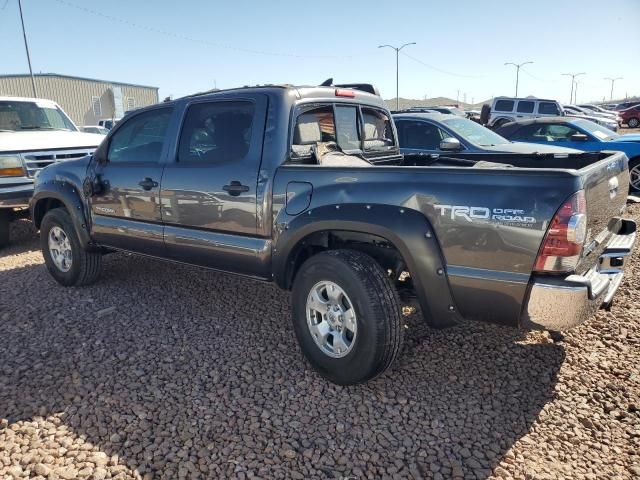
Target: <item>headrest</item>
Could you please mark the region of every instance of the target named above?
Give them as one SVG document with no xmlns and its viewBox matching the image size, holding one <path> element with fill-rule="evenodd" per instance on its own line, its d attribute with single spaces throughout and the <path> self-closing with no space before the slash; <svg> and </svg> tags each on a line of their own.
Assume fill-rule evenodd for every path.
<svg viewBox="0 0 640 480">
<path fill-rule="evenodd" d="M 294 139 L 293 143 L 297 145 L 313 144 L 321 141 L 322 138 L 319 121 L 317 116 L 312 114 L 304 114 L 299 116 L 297 122 L 294 134 Z"/>
</svg>

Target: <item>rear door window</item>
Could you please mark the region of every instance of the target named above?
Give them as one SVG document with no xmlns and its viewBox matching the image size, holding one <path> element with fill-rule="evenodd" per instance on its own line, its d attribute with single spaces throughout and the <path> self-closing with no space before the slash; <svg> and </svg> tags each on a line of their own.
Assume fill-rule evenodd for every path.
<svg viewBox="0 0 640 480">
<path fill-rule="evenodd" d="M 559 115 L 560 113 L 559 109 L 556 103 L 550 102 L 540 102 L 538 106 L 538 113 L 540 114 L 551 115 Z"/>
<path fill-rule="evenodd" d="M 534 102 L 530 101 L 520 101 L 518 102 L 517 111 L 519 113 L 533 113 L 534 109 Z"/>
<path fill-rule="evenodd" d="M 255 107 L 251 101 L 220 101 L 208 103 L 198 103 L 189 107 L 181 133 L 179 146 L 178 163 L 219 163 L 229 161 L 239 161 L 245 158 L 250 148 Z"/>
<path fill-rule="evenodd" d="M 498 100 L 495 105 L 494 111 L 504 112 L 512 112 L 514 107 L 514 101 L 510 100 Z"/>
</svg>

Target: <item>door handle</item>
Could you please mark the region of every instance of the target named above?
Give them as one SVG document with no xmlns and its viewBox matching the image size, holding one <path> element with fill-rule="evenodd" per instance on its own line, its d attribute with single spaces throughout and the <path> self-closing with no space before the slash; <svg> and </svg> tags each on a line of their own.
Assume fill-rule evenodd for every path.
<svg viewBox="0 0 640 480">
<path fill-rule="evenodd" d="M 153 188 L 158 187 L 159 184 L 148 177 L 146 177 L 137 184 L 143 188 L 143 189 L 147 191 L 152 189 Z"/>
<path fill-rule="evenodd" d="M 222 188 L 231 195 L 234 196 L 239 196 L 241 193 L 249 191 L 249 187 L 241 184 L 239 181 L 231 181 L 229 185 L 226 185 Z"/>
</svg>

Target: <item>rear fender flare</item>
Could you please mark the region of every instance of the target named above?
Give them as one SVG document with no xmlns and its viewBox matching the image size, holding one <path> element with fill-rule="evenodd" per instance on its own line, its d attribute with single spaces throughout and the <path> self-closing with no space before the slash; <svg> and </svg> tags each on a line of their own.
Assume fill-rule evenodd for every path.
<svg viewBox="0 0 640 480">
<path fill-rule="evenodd" d="M 402 256 L 410 272 L 415 290 L 424 316 L 428 323 L 436 327 L 444 327 L 454 325 L 459 318 L 446 274 L 446 265 L 434 229 L 426 217 L 418 211 L 401 207 L 372 204 L 341 204 L 337 205 L 327 205 L 309 210 L 295 217 L 281 214 L 275 224 L 274 231 L 273 269 L 275 282 L 282 287 L 287 288 L 287 272 L 291 254 L 299 243 L 313 233 L 334 230 L 357 232 L 371 234 L 384 238 L 395 246 Z"/>
</svg>

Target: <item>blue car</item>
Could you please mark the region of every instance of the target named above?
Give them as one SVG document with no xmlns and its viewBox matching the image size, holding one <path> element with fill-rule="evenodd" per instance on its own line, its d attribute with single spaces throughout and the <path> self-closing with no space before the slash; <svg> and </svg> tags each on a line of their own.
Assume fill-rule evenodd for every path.
<svg viewBox="0 0 640 480">
<path fill-rule="evenodd" d="M 481 160 L 487 158 L 495 159 L 502 154 L 561 154 L 582 153 L 578 150 L 565 148 L 556 145 L 548 146 L 511 142 L 487 128 L 473 121 L 457 115 L 435 113 L 419 113 L 407 111 L 392 115 L 397 129 L 399 145 L 402 153 L 406 155 L 421 154 L 454 156 L 458 158 L 477 159 Z"/>
<path fill-rule="evenodd" d="M 587 120 L 576 118 L 556 117 L 526 120 L 508 123 L 496 129 L 496 133 L 512 141 L 534 143 L 579 149 L 585 151 L 602 151 L 606 150 L 621 151 L 625 153 L 629 160 L 630 182 L 630 192 L 636 194 L 640 192 L 640 134 L 632 134 L 620 135 L 606 128 Z"/>
</svg>

